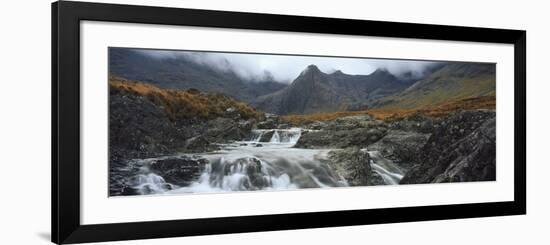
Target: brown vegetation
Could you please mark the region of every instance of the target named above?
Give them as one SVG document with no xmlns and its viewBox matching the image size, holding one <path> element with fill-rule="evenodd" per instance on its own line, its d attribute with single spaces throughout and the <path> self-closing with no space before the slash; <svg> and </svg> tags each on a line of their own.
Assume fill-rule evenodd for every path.
<svg viewBox="0 0 550 245">
<path fill-rule="evenodd" d="M 300 115 L 292 115 L 282 116 L 283 120 L 297 125 L 317 121 L 328 121 L 343 117 L 369 114 L 379 120 L 390 120 L 399 119 L 415 115 L 421 115 L 433 117 L 441 117 L 459 110 L 486 109 L 495 109 L 496 100 L 494 95 L 489 96 L 485 96 L 458 100 L 450 102 L 441 103 L 437 105 L 429 106 L 418 109 L 392 108 L 379 108 L 360 111 L 351 111 L 335 112 L 319 113 Z"/>
<path fill-rule="evenodd" d="M 373 109 L 368 110 L 368 114 L 378 119 L 385 120 L 390 120 L 403 118 L 415 115 L 421 115 L 433 117 L 441 117 L 456 111 L 461 110 L 486 109 L 495 109 L 496 105 L 496 97 L 492 95 L 490 96 L 485 96 L 472 98 L 468 98 L 454 101 L 441 103 L 437 105 L 429 106 L 418 109 L 391 109 L 389 108 Z"/>
<path fill-rule="evenodd" d="M 180 118 L 201 118 L 205 119 L 223 116 L 229 113 L 238 113 L 242 119 L 258 118 L 264 115 L 253 108 L 244 103 L 236 101 L 232 98 L 219 93 L 204 93 L 194 89 L 185 90 L 171 89 L 163 89 L 150 84 L 134 81 L 127 80 L 122 78 L 110 76 L 109 83 L 110 93 L 130 93 L 145 97 L 153 103 L 163 108 L 171 119 Z"/>
<path fill-rule="evenodd" d="M 301 115 L 290 115 L 282 116 L 282 120 L 295 124 L 300 124 L 312 122 L 317 121 L 328 121 L 343 117 L 352 116 L 363 115 L 368 114 L 368 111 L 342 111 L 340 112 L 333 112 L 317 113 Z"/>
</svg>

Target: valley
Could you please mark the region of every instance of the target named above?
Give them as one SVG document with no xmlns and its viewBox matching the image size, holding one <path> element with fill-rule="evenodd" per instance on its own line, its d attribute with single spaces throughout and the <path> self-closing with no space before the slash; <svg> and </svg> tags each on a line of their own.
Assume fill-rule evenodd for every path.
<svg viewBox="0 0 550 245">
<path fill-rule="evenodd" d="M 320 188 L 482 181 L 494 181 L 496 177 L 496 117 L 495 64 L 443 62 L 432 65 L 418 76 L 394 73 L 379 67 L 369 74 L 349 75 L 340 70 L 325 72 L 315 65 L 308 65 L 291 81 L 280 81 L 268 73 L 250 80 L 230 70 L 222 70 L 181 57 L 154 58 L 132 50 L 116 49 L 110 51 L 109 104 L 109 196 L 195 193 Z"/>
</svg>

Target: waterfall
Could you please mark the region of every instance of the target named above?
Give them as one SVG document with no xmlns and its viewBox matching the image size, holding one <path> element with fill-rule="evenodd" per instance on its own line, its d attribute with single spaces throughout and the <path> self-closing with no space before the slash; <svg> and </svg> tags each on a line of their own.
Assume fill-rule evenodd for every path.
<svg viewBox="0 0 550 245">
<path fill-rule="evenodd" d="M 272 137 L 271 136 L 270 143 L 281 143 L 281 140 L 279 135 L 279 131 L 277 130 L 275 130 Z"/>
<path fill-rule="evenodd" d="M 252 141 L 255 142 L 260 142 L 261 139 L 265 132 L 266 131 L 260 130 L 252 130 L 253 137 Z"/>
<path fill-rule="evenodd" d="M 250 143 L 270 143 L 279 144 L 277 143 L 286 144 L 295 144 L 299 139 L 302 133 L 303 129 L 299 128 L 292 128 L 288 129 L 260 129 L 252 130 L 252 135 Z"/>
<path fill-rule="evenodd" d="M 302 129 L 297 128 L 289 129 L 269 129 L 253 130 L 251 138 L 247 141 L 241 141 L 224 145 L 220 150 L 199 155 L 203 162 L 203 167 L 196 173 L 197 179 L 191 181 L 183 186 L 179 186 L 166 182 L 164 178 L 150 171 L 150 166 L 162 158 L 140 159 L 135 160 L 135 166 L 141 170 L 128 180 L 127 185 L 132 187 L 140 194 L 187 193 L 222 192 L 264 190 L 282 190 L 308 188 L 319 188 L 349 186 L 346 180 L 336 173 L 330 161 L 326 161 L 328 153 L 332 149 L 309 149 L 293 148 L 294 144 L 299 140 L 302 134 Z M 403 176 L 403 171 L 392 161 L 383 157 L 380 152 L 364 150 L 369 154 L 372 171 L 378 174 L 387 185 L 397 185 Z M 191 160 L 196 154 L 190 155 L 183 154 Z"/>
<path fill-rule="evenodd" d="M 382 177 L 385 183 L 389 185 L 397 185 L 402 178 L 404 174 L 400 168 L 392 161 L 383 157 L 379 151 L 368 151 L 371 160 L 370 164 L 373 170 Z"/>
<path fill-rule="evenodd" d="M 160 176 L 153 173 L 148 173 L 144 174 L 139 174 L 130 179 L 129 182 L 138 192 L 138 193 L 143 195 L 145 194 L 149 194 L 162 193 L 178 187 L 176 186 L 165 182 L 164 178 Z"/>
<path fill-rule="evenodd" d="M 199 180 L 186 187 L 178 188 L 167 192 L 172 193 L 220 192 L 260 190 L 284 190 L 304 188 L 320 188 L 341 186 L 345 186 L 338 176 L 331 172 L 328 166 L 316 161 L 311 158 L 306 161 L 294 158 L 297 154 L 288 154 L 288 157 L 272 157 L 268 154 L 261 157 L 255 157 L 241 152 L 237 154 L 227 154 L 221 157 L 217 158 L 213 155 L 211 163 L 207 165 Z M 308 151 L 308 155 L 314 156 Z"/>
<path fill-rule="evenodd" d="M 150 172 L 150 165 L 156 162 L 158 158 L 145 159 L 138 162 L 142 165 L 140 174 L 133 177 L 134 181 L 130 185 L 140 194 L 155 194 L 221 192 L 267 190 L 283 190 L 309 188 L 322 188 L 347 186 L 345 180 L 335 173 L 327 163 L 319 160 L 325 158 L 329 150 L 292 148 L 291 144 L 276 143 L 270 144 L 262 147 L 253 147 L 240 144 L 228 145 L 225 150 L 199 156 L 206 160 L 202 169 L 197 179 L 184 186 L 178 186 L 169 184 L 160 176 Z M 280 134 L 280 140 L 285 141 L 284 134 Z M 185 155 L 189 158 L 193 157 Z"/>
</svg>

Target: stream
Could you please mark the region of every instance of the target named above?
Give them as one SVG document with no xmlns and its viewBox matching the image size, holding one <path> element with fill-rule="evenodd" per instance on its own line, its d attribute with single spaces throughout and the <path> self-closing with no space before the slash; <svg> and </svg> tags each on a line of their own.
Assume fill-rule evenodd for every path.
<svg viewBox="0 0 550 245">
<path fill-rule="evenodd" d="M 139 159 L 134 162 L 140 167 L 139 174 L 133 177 L 132 186 L 141 194 L 161 194 L 222 192 L 264 190 L 285 190 L 311 188 L 343 187 L 348 186 L 346 180 L 337 174 L 323 159 L 327 159 L 328 152 L 335 149 L 310 149 L 292 148 L 305 130 L 298 128 L 289 129 L 275 129 L 253 130 L 253 137 L 242 141 L 238 141 L 225 145 L 218 151 L 208 153 L 184 154 L 190 157 L 199 157 L 208 160 L 198 179 L 186 186 L 181 187 L 167 182 L 164 178 L 148 170 L 147 166 L 162 158 Z M 371 159 L 370 163 L 372 170 L 382 177 L 386 185 L 396 185 L 403 176 L 402 170 L 392 161 L 383 157 L 378 151 L 363 150 L 368 152 Z M 266 134 L 272 134 L 266 141 Z"/>
</svg>

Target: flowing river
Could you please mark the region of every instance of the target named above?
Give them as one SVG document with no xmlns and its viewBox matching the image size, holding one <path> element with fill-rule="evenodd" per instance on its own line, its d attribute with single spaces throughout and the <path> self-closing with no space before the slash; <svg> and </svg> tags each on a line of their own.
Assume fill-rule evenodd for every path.
<svg viewBox="0 0 550 245">
<path fill-rule="evenodd" d="M 307 188 L 344 187 L 349 184 L 332 169 L 326 160 L 329 151 L 334 149 L 309 149 L 293 148 L 304 130 L 297 128 L 290 129 L 253 130 L 253 138 L 224 145 L 221 150 L 209 153 L 187 154 L 185 156 L 202 158 L 208 160 L 198 179 L 186 186 L 182 187 L 166 182 L 164 178 L 148 170 L 147 165 L 152 164 L 160 158 L 143 159 L 134 161 L 140 166 L 139 174 L 133 177 L 132 186 L 142 194 L 154 194 L 222 192 L 255 190 L 283 190 Z M 403 175 L 401 169 L 390 160 L 383 157 L 379 152 L 363 150 L 369 152 L 371 169 L 383 178 L 385 184 L 390 185 L 398 184 Z"/>
</svg>

